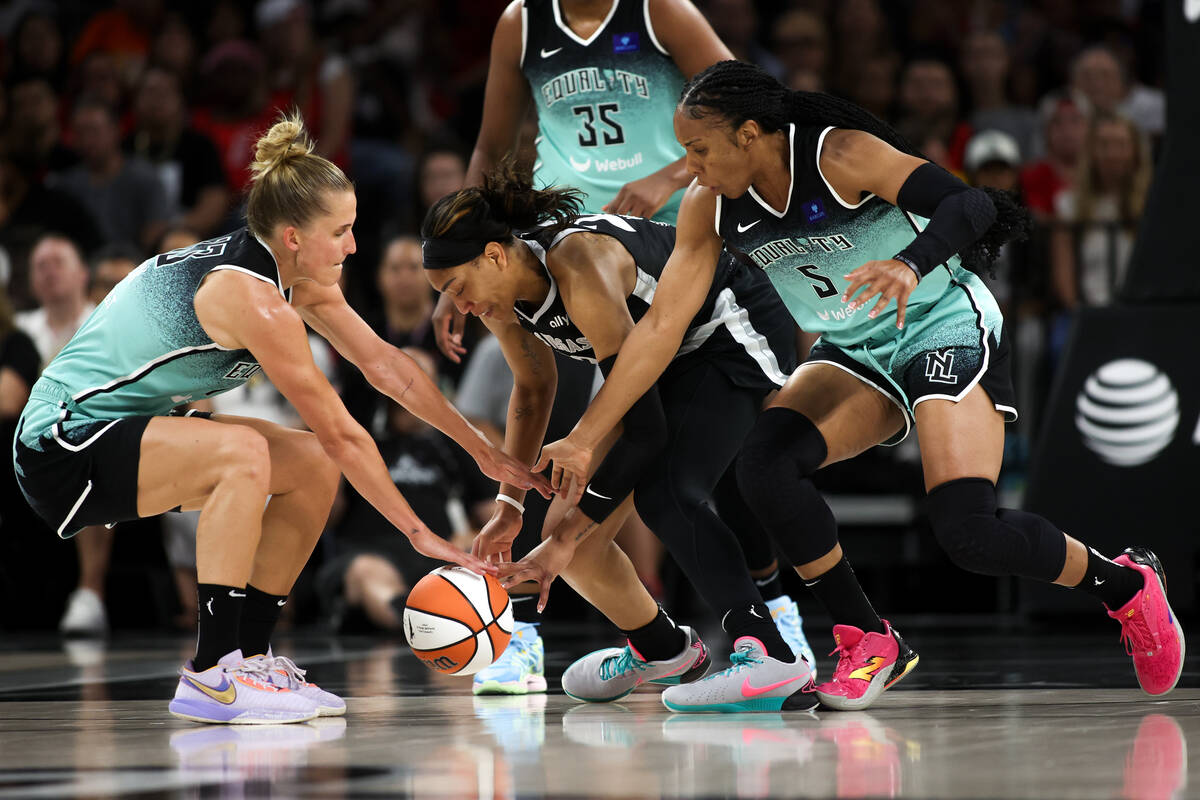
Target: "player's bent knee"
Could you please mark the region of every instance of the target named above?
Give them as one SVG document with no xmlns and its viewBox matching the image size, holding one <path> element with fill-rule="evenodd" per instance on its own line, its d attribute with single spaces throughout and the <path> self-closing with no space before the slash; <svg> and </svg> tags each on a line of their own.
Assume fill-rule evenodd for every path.
<svg viewBox="0 0 1200 800">
<path fill-rule="evenodd" d="M 304 451 L 307 471 L 311 488 L 318 489 L 329 494 L 332 503 L 332 496 L 336 491 L 342 473 L 340 469 L 328 455 L 315 434 L 306 431 L 302 433 L 304 440 Z"/>
<path fill-rule="evenodd" d="M 269 443 L 265 437 L 251 428 L 243 426 L 228 426 L 232 428 L 223 437 L 215 452 L 215 457 L 220 467 L 222 480 L 235 480 L 241 482 L 248 488 L 260 488 L 265 495 L 270 485 L 271 467 Z"/>
<path fill-rule="evenodd" d="M 816 425 L 803 415 L 788 408 L 776 407 L 763 412 L 745 441 L 737 461 L 736 474 L 743 497 L 753 504 L 779 502 L 782 481 L 792 481 L 810 476 L 820 468 L 828 453 L 826 442 Z"/>
</svg>

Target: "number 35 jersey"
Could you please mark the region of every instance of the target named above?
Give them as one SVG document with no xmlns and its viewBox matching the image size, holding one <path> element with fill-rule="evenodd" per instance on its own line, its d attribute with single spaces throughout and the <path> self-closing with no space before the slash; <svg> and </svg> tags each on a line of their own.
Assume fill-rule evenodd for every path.
<svg viewBox="0 0 1200 800">
<path fill-rule="evenodd" d="M 824 341 L 844 347 L 876 339 L 891 339 L 897 334 L 895 302 L 874 319 L 867 317 L 875 302 L 853 311 L 841 298 L 850 283 L 843 277 L 868 261 L 889 259 L 909 244 L 928 220 L 909 213 L 872 194 L 850 205 L 833 192 L 818 166 L 822 146 L 831 128 L 810 128 L 788 125 L 790 147 L 791 186 L 787 204 L 782 214 L 769 206 L 752 188 L 736 200 L 717 196 L 716 231 L 728 245 L 744 253 L 765 272 L 802 330 L 821 334 Z M 910 296 L 906 312 L 907 326 L 959 282 L 986 293 L 981 282 L 954 257 L 922 278 Z"/>
<path fill-rule="evenodd" d="M 645 177 L 684 156 L 674 137 L 672 117 L 685 79 L 655 35 L 650 22 L 647 0 L 616 0 L 601 26 L 587 39 L 580 38 L 568 25 L 558 0 L 525 0 L 522 10 L 523 32 L 522 70 L 529 84 L 538 112 L 537 158 L 533 177 L 540 186 L 572 186 L 586 192 L 585 210 L 598 214 L 625 183 Z M 682 195 L 677 191 L 654 219 L 674 223 Z"/>
<path fill-rule="evenodd" d="M 223 348 L 208 336 L 197 317 L 192 300 L 205 276 L 217 270 L 233 270 L 280 287 L 278 270 L 272 253 L 244 227 L 235 233 L 153 257 L 142 264 L 114 288 L 45 370 L 31 391 L 31 403 L 26 407 L 23 438 L 35 439 L 40 430 L 54 423 L 64 402 L 74 418 L 106 419 L 163 414 L 176 406 L 236 388 L 261 368 L 248 350 Z"/>
</svg>

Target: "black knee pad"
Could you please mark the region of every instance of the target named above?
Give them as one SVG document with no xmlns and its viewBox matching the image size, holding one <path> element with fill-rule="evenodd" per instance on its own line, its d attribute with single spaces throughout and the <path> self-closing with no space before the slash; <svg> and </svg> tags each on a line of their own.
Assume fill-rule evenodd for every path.
<svg viewBox="0 0 1200 800">
<path fill-rule="evenodd" d="M 752 504 L 777 496 L 777 481 L 808 477 L 820 468 L 828 453 L 826 442 L 815 424 L 802 414 L 787 408 L 769 408 L 761 414 L 744 442 L 737 461 L 737 474 L 738 484 L 744 498 Z"/>
<path fill-rule="evenodd" d="M 823 464 L 828 452 L 826 442 L 815 424 L 802 414 L 787 408 L 772 408 L 762 413 L 745 442 L 737 463 L 737 477 L 741 494 L 793 566 L 804 564 L 828 554 L 837 544 L 836 522 L 824 499 L 809 478 Z"/>
<path fill-rule="evenodd" d="M 1065 538 L 1062 532 L 1041 517 L 1019 511 L 997 508 L 995 488 L 991 481 L 980 478 L 963 478 L 939 485 L 928 493 L 928 512 L 934 535 L 951 560 L 962 569 L 975 573 L 995 576 L 1014 575 L 1048 581 L 1058 576 L 1065 562 Z"/>
</svg>

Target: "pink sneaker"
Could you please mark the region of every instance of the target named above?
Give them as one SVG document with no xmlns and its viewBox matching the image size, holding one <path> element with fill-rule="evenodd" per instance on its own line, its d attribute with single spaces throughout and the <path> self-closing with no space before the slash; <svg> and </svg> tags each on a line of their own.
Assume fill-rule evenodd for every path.
<svg viewBox="0 0 1200 800">
<path fill-rule="evenodd" d="M 884 619 L 885 633 L 864 633 L 861 629 L 847 625 L 835 625 L 833 632 L 837 646 L 831 655 L 841 653 L 832 680 L 816 687 L 815 691 L 822 705 L 835 710 L 858 711 L 868 708 L 882 692 L 904 678 L 918 663 L 919 657 Z"/>
<path fill-rule="evenodd" d="M 1141 547 L 1129 547 L 1113 562 L 1138 570 L 1144 576 L 1144 586 L 1131 600 L 1119 609 L 1109 611 L 1109 616 L 1119 621 L 1122 627 L 1121 639 L 1132 659 L 1141 688 L 1150 695 L 1164 695 L 1176 686 L 1182 671 L 1185 649 L 1185 641 L 1183 631 L 1167 600 L 1165 574 L 1160 561 L 1151 550 Z"/>
</svg>

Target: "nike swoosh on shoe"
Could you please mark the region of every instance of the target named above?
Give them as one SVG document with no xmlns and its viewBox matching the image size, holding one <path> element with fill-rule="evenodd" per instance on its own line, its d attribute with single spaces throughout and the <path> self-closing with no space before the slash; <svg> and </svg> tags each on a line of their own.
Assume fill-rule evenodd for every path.
<svg viewBox="0 0 1200 800">
<path fill-rule="evenodd" d="M 746 698 L 753 698 L 779 688 L 795 681 L 802 680 L 805 676 L 797 676 L 760 687 L 756 687 L 751 684 L 748 676 L 744 681 L 741 688 L 742 695 Z"/>
</svg>

